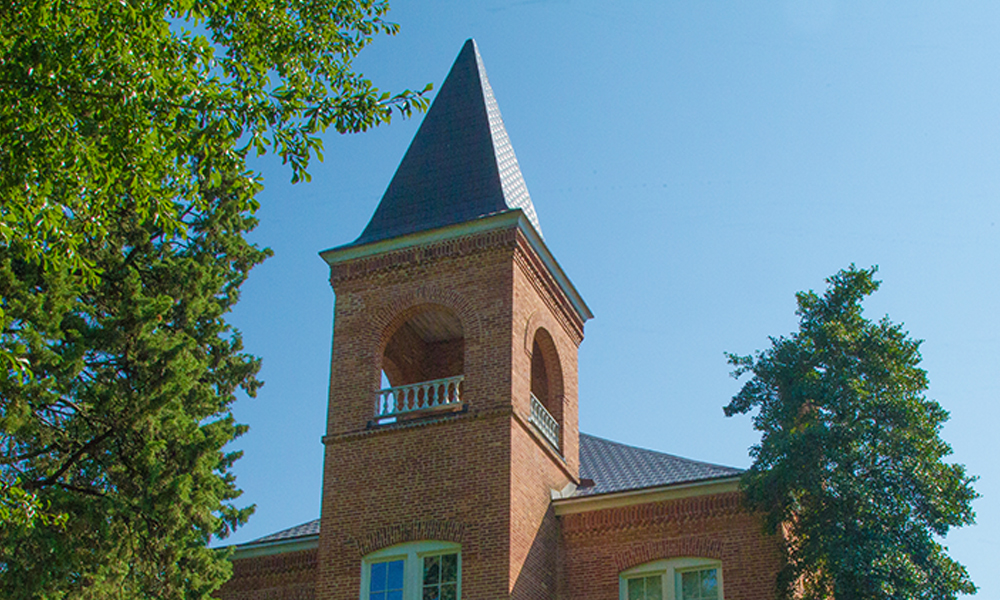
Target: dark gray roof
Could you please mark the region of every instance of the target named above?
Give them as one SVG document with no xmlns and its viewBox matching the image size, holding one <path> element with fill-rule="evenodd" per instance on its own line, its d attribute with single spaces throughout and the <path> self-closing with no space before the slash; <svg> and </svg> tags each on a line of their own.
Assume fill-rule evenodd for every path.
<svg viewBox="0 0 1000 600">
<path fill-rule="evenodd" d="M 289 528 L 249 542 L 251 544 L 288 540 L 296 538 L 318 535 L 320 531 L 320 520 L 316 519 L 305 523 Z"/>
<path fill-rule="evenodd" d="M 740 469 L 696 461 L 672 455 L 626 445 L 580 433 L 580 478 L 594 481 L 594 486 L 578 488 L 575 497 L 588 496 L 701 481 L 735 476 L 741 473 Z"/>
<path fill-rule="evenodd" d="M 743 473 L 740 469 L 692 460 L 672 455 L 626 445 L 580 433 L 580 477 L 595 481 L 593 486 L 579 488 L 573 497 L 590 496 L 732 477 Z M 321 522 L 318 519 L 254 540 L 250 544 L 279 541 L 319 534 Z"/>
<path fill-rule="evenodd" d="M 520 208 L 541 236 L 541 230 L 475 42 L 470 39 L 465 43 L 365 230 L 350 246 L 359 245 L 469 221 L 485 216 Z"/>
</svg>

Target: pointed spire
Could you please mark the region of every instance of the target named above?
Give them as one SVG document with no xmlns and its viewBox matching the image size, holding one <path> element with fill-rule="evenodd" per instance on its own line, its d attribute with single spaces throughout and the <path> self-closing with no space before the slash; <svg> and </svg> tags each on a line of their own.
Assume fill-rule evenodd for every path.
<svg viewBox="0 0 1000 600">
<path fill-rule="evenodd" d="M 540 236 L 541 229 L 474 40 L 465 43 L 365 230 L 352 245 L 358 245 L 474 220 L 484 216 L 521 208 Z"/>
</svg>

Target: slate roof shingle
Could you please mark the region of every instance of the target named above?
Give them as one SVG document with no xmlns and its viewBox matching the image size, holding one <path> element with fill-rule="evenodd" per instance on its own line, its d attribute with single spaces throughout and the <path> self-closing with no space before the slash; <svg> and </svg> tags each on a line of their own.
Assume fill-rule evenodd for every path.
<svg viewBox="0 0 1000 600">
<path fill-rule="evenodd" d="M 585 497 L 732 477 L 743 473 L 740 469 L 692 460 L 673 455 L 626 445 L 590 435 L 580 433 L 580 478 L 594 480 L 594 486 L 579 488 L 573 497 Z M 286 540 L 318 534 L 321 522 L 317 519 L 255 540 L 248 544 Z"/>
<path fill-rule="evenodd" d="M 344 247 L 361 245 L 418 232 L 471 221 L 486 216 L 521 208 L 540 236 L 541 229 L 475 42 L 471 38 L 464 45 L 439 91 L 370 221 L 358 239 Z"/>
</svg>

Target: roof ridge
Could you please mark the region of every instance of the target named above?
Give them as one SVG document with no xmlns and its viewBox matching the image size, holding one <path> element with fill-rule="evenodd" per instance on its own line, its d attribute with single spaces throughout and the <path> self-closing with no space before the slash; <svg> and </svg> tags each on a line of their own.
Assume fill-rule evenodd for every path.
<svg viewBox="0 0 1000 600">
<path fill-rule="evenodd" d="M 521 208 L 539 235 L 543 238 L 541 227 L 506 129 L 477 45 L 474 39 L 470 38 L 465 44 L 471 43 L 474 52 L 489 123 L 491 137 L 497 162 L 501 185 L 507 205 L 512 208 Z"/>
</svg>

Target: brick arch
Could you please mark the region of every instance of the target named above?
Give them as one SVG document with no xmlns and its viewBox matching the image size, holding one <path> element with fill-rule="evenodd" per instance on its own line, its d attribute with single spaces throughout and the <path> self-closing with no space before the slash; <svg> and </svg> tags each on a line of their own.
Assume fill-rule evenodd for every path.
<svg viewBox="0 0 1000 600">
<path fill-rule="evenodd" d="M 460 321 L 467 350 L 469 341 L 480 341 L 482 337 L 482 328 L 478 314 L 471 302 L 464 296 L 454 291 L 431 286 L 419 286 L 390 296 L 388 301 L 370 311 L 365 320 L 365 339 L 376 340 L 372 355 L 374 359 L 370 364 L 371 371 L 372 393 L 376 393 L 380 386 L 380 376 L 384 351 L 395 330 L 423 307 L 430 305 L 440 306 L 454 313 Z"/>
<path fill-rule="evenodd" d="M 453 521 L 419 520 L 389 525 L 373 530 L 355 541 L 360 558 L 374 552 L 392 546 L 403 543 L 429 540 L 446 541 L 465 545 L 466 537 L 466 525 Z"/>
<path fill-rule="evenodd" d="M 683 539 L 669 539 L 635 544 L 626 549 L 615 554 L 614 561 L 619 572 L 653 561 L 685 557 L 692 557 L 722 560 L 723 554 L 723 542 L 717 539 L 699 538 L 685 538 Z"/>
<path fill-rule="evenodd" d="M 565 394 L 565 388 L 562 361 L 550 331 L 544 326 L 535 327 L 532 337 L 529 355 L 534 361 L 534 345 L 536 340 L 549 378 L 549 394 L 554 401 L 561 402 Z"/>
<path fill-rule="evenodd" d="M 559 448 L 564 447 L 565 423 L 565 386 L 563 361 L 551 332 L 561 330 L 561 326 L 548 311 L 536 310 L 529 315 L 526 323 L 524 341 L 524 349 L 529 358 L 530 372 L 530 386 L 534 392 L 536 363 L 540 362 L 546 375 L 545 387 L 547 392 L 546 398 L 539 398 L 559 425 Z M 542 356 L 535 356 L 536 340 L 538 351 Z"/>
<path fill-rule="evenodd" d="M 530 357 L 532 354 L 532 346 L 538 329 L 545 329 L 550 335 L 555 331 L 564 331 L 564 327 L 547 311 L 541 310 L 535 310 L 529 316 L 525 325 L 524 340 L 524 351 Z"/>
<path fill-rule="evenodd" d="M 369 336 L 379 341 L 375 351 L 381 356 L 394 330 L 411 316 L 415 310 L 424 305 L 438 305 L 450 310 L 457 315 L 461 323 L 465 340 L 481 341 L 482 330 L 477 312 L 467 298 L 456 292 L 429 286 L 421 286 L 394 296 L 386 303 L 375 310 L 368 318 Z"/>
</svg>

